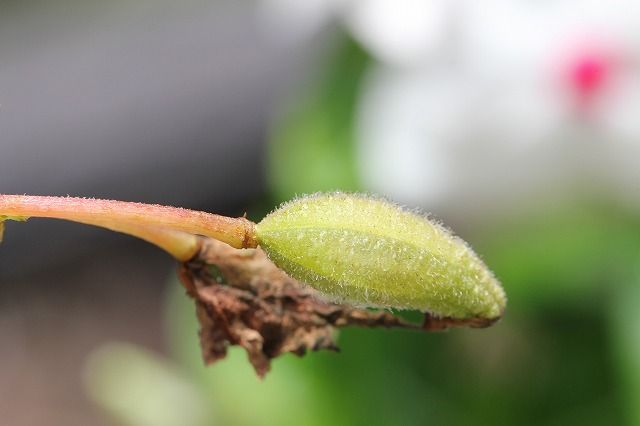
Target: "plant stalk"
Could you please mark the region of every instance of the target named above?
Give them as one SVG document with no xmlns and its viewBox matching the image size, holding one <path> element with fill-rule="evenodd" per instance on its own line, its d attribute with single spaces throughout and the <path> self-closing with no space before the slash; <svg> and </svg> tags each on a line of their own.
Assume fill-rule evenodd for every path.
<svg viewBox="0 0 640 426">
<path fill-rule="evenodd" d="M 257 246 L 255 235 L 255 224 L 245 218 L 231 218 L 214 214 L 180 208 L 131 202 L 69 197 L 34 196 L 20 195 L 0 195 L 0 216 L 56 218 L 93 225 L 128 234 L 145 240 L 159 246 L 181 261 L 189 260 L 198 252 L 200 245 L 196 235 L 201 235 L 219 240 L 237 248 L 253 248 Z"/>
</svg>

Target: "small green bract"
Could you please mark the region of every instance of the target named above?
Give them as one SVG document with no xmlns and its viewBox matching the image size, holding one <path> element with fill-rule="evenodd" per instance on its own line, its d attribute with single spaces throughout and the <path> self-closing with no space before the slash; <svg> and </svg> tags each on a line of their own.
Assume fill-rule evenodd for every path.
<svg viewBox="0 0 640 426">
<path fill-rule="evenodd" d="M 506 296 L 498 280 L 467 244 L 444 228 L 422 216 L 406 210 L 385 200 L 358 194 L 333 193 L 311 195 L 286 203 L 263 219 L 256 227 L 256 235 L 259 243 L 273 262 L 293 277 L 310 285 L 336 301 L 345 301 L 356 305 L 420 310 L 442 318 L 467 319 L 478 318 L 492 320 L 502 317 L 506 302 Z"/>
<path fill-rule="evenodd" d="M 4 232 L 4 222 L 7 220 L 20 221 L 22 222 L 27 221 L 28 217 L 16 216 L 12 216 L 0 215 L 0 242 L 4 241 L 3 240 Z"/>
</svg>

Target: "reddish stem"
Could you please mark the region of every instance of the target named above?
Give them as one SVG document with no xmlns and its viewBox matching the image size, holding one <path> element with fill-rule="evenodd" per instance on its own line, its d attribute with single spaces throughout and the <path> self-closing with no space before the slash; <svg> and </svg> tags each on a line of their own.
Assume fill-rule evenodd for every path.
<svg viewBox="0 0 640 426">
<path fill-rule="evenodd" d="M 251 248 L 256 246 L 254 223 L 244 218 L 231 218 L 208 213 L 172 207 L 139 203 L 82 198 L 15 195 L 0 195 L 0 215 L 23 217 L 40 217 L 64 219 L 102 227 L 136 236 L 159 246 L 180 260 L 188 260 L 196 254 L 199 247 L 198 239 L 194 235 L 201 235 L 217 239 L 237 248 Z"/>
</svg>

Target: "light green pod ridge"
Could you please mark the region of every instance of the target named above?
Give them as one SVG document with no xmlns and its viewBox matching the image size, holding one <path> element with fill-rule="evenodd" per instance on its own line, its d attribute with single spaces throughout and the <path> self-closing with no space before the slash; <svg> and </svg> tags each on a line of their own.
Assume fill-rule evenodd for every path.
<svg viewBox="0 0 640 426">
<path fill-rule="evenodd" d="M 420 215 L 405 210 L 385 200 L 358 194 L 332 193 L 311 195 L 286 203 L 263 219 L 256 227 L 256 234 L 259 244 L 274 263 L 293 277 L 310 285 L 336 301 L 346 301 L 356 305 L 420 310 L 442 318 L 494 320 L 502 316 L 506 303 L 505 293 L 493 274 L 465 242 L 437 224 Z"/>
</svg>

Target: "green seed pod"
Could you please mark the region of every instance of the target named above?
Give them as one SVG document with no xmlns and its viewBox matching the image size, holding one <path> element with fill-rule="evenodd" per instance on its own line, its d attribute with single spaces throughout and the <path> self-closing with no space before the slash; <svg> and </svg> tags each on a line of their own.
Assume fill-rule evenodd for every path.
<svg viewBox="0 0 640 426">
<path fill-rule="evenodd" d="M 384 200 L 357 194 L 332 193 L 311 195 L 286 203 L 263 219 L 256 227 L 257 240 L 273 262 L 293 277 L 310 285 L 336 301 L 345 301 L 357 305 L 420 310 L 441 318 L 464 320 L 480 319 L 488 322 L 501 318 L 506 302 L 505 292 L 493 274 L 465 242 L 437 224 L 420 215 L 405 210 Z"/>
</svg>

